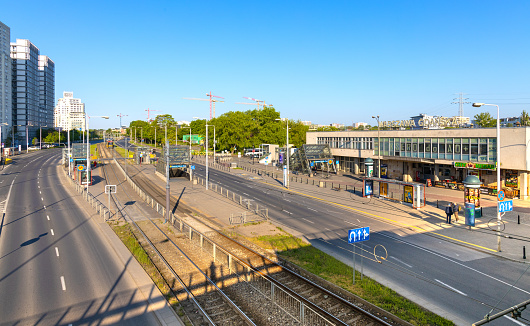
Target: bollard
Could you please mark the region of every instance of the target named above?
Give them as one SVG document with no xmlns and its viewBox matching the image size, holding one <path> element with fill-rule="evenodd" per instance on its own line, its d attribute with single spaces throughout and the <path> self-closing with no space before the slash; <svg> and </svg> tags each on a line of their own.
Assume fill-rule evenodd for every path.
<svg viewBox="0 0 530 326">
<path fill-rule="evenodd" d="M 439 208 L 439 201 L 437 199 L 437 208 Z"/>
<path fill-rule="evenodd" d="M 523 246 L 523 259 L 526 259 L 526 253 L 525 246 Z"/>
<path fill-rule="evenodd" d="M 517 224 L 520 224 L 520 215 L 518 215 L 518 220 Z"/>
</svg>

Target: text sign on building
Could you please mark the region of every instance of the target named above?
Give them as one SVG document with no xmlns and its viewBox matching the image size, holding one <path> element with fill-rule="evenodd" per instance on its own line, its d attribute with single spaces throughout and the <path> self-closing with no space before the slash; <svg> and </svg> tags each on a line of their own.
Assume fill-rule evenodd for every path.
<svg viewBox="0 0 530 326">
<path fill-rule="evenodd" d="M 457 168 L 479 169 L 484 170 L 490 170 L 495 171 L 496 169 L 496 165 L 494 164 L 475 163 L 467 162 L 454 162 L 454 167 Z"/>
<path fill-rule="evenodd" d="M 506 200 L 504 201 L 499 201 L 498 204 L 499 208 L 499 212 L 502 212 L 513 211 L 513 201 L 511 200 Z"/>
<path fill-rule="evenodd" d="M 359 242 L 366 241 L 370 239 L 370 232 L 369 227 L 361 227 L 363 228 L 354 229 L 350 229 L 348 232 L 348 243 L 354 243 Z"/>
<path fill-rule="evenodd" d="M 379 125 L 382 128 L 419 127 L 437 127 L 441 128 L 448 127 L 457 127 L 461 125 L 462 121 L 456 117 L 449 118 L 447 117 L 435 117 L 431 118 L 425 118 L 419 119 L 417 124 L 415 120 L 403 120 L 385 121 L 381 121 Z"/>
</svg>

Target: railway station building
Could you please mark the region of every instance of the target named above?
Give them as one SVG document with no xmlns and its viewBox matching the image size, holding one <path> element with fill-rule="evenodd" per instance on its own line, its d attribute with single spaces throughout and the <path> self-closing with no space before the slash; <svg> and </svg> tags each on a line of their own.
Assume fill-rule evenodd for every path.
<svg viewBox="0 0 530 326">
<path fill-rule="evenodd" d="M 381 177 L 410 182 L 425 182 L 438 186 L 455 185 L 460 183 L 470 174 L 477 176 L 482 183 L 481 192 L 496 193 L 496 171 L 497 167 L 496 152 L 496 128 L 458 128 L 436 129 L 415 129 L 386 124 L 381 121 L 379 130 L 310 132 L 306 133 L 306 143 L 328 145 L 334 158 L 338 163 L 338 171 L 343 173 L 364 174 L 364 162 L 368 157 L 374 160 L 374 175 L 378 174 L 379 162 L 381 166 Z M 530 127 L 502 127 L 500 133 L 501 178 L 502 188 L 512 197 L 529 200 L 530 170 L 530 153 L 528 145 L 530 141 Z"/>
</svg>

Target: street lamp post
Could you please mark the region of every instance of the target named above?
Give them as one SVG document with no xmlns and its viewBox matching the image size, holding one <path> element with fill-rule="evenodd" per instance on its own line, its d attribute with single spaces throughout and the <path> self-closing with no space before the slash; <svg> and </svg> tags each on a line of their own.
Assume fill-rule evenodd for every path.
<svg viewBox="0 0 530 326">
<path fill-rule="evenodd" d="M 91 167 L 90 162 L 90 153 L 89 132 L 89 120 L 91 117 L 89 116 L 85 113 L 85 120 L 87 135 L 87 182 L 86 186 L 87 192 L 87 199 L 88 197 L 88 191 L 90 180 Z M 109 119 L 109 117 L 107 116 L 92 116 L 93 119 L 94 118 L 98 118 Z"/>
<path fill-rule="evenodd" d="M 141 145 L 143 148 L 143 127 L 139 127 L 141 130 Z"/>
<path fill-rule="evenodd" d="M 42 127 L 48 127 L 46 124 L 45 126 L 41 126 L 39 127 L 40 131 L 39 144 L 39 150 L 42 150 Z"/>
<path fill-rule="evenodd" d="M 285 120 L 287 124 L 286 135 L 286 151 L 285 151 L 287 166 L 287 176 L 286 181 L 284 186 L 288 189 L 289 189 L 289 182 L 290 184 L 289 175 L 289 131 L 289 124 L 288 126 L 289 119 L 286 118 L 282 119 L 276 119 L 274 120 L 281 121 Z"/>
<path fill-rule="evenodd" d="M 214 143 L 213 160 L 215 164 L 216 162 L 216 136 L 215 138 L 216 130 L 215 125 L 207 125 L 208 126 L 213 126 L 214 128 Z"/>
<path fill-rule="evenodd" d="M 499 110 L 499 106 L 495 104 L 477 103 L 472 104 L 473 107 L 490 106 L 496 106 L 497 108 L 496 134 L 496 145 L 497 177 L 497 194 L 499 194 L 502 189 L 501 184 L 501 175 L 500 171 L 501 167 L 500 148 L 500 127 Z M 497 240 L 498 252 L 502 251 L 501 250 L 501 238 L 500 234 L 501 224 L 501 218 L 499 204 L 497 204 Z"/>
<path fill-rule="evenodd" d="M 381 178 L 381 157 L 380 138 L 380 119 L 379 115 L 375 116 L 372 116 L 372 118 L 376 119 L 376 120 L 378 124 L 378 177 Z"/>
<path fill-rule="evenodd" d="M 6 122 L 2 123 L 0 123 L 0 143 L 1 143 L 0 147 L 0 151 L 2 152 L 0 154 L 3 158 L 3 149 L 2 132 L 2 126 L 4 125 L 8 125 L 8 123 Z"/>
</svg>

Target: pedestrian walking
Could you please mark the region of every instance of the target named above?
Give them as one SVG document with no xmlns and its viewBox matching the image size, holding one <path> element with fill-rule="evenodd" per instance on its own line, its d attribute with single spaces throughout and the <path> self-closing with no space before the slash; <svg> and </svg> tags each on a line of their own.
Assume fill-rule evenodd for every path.
<svg viewBox="0 0 530 326">
<path fill-rule="evenodd" d="M 450 203 L 448 203 L 445 209 L 446 215 L 446 223 L 451 224 L 451 219 L 453 212 L 452 204 Z"/>
<path fill-rule="evenodd" d="M 456 202 L 452 204 L 452 209 L 455 217 L 455 221 L 458 222 L 459 218 L 458 214 L 459 210 L 459 206 Z"/>
</svg>

